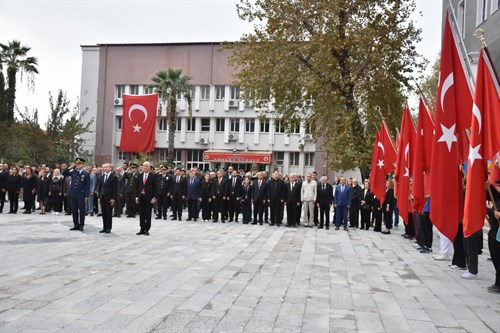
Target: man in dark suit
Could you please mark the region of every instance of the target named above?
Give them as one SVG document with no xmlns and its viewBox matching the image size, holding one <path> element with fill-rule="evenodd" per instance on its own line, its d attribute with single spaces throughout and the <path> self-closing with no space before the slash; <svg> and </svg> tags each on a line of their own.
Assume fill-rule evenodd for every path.
<svg viewBox="0 0 500 333">
<path fill-rule="evenodd" d="M 270 227 L 275 225 L 280 226 L 283 220 L 284 206 L 285 194 L 286 190 L 285 188 L 285 184 L 281 178 L 281 175 L 279 171 L 275 171 L 272 176 L 272 177 L 267 183 L 267 198 L 268 204 L 270 208 Z"/>
<path fill-rule="evenodd" d="M 102 165 L 103 172 L 98 186 L 97 191 L 100 200 L 101 206 L 102 215 L 103 223 L 103 228 L 99 233 L 110 233 L 112 228 L 112 211 L 116 201 L 118 189 L 118 179 L 116 175 L 111 172 L 111 165 L 108 163 Z"/>
<path fill-rule="evenodd" d="M 267 192 L 267 183 L 264 179 L 264 176 L 262 172 L 257 172 L 257 179 L 253 183 L 253 188 L 252 199 L 254 210 L 254 218 L 252 224 L 254 225 L 258 223 L 263 226 L 264 202 L 267 198 L 266 194 Z"/>
<path fill-rule="evenodd" d="M 126 206 L 126 210 L 127 218 L 132 218 L 136 216 L 137 210 L 137 205 L 135 201 L 136 191 L 137 185 L 137 181 L 139 173 L 137 170 L 138 165 L 134 163 L 130 163 L 130 167 L 127 170 L 124 175 L 124 190 Z"/>
<path fill-rule="evenodd" d="M 172 200 L 172 208 L 173 216 L 172 220 L 177 220 L 181 221 L 183 205 L 183 201 L 185 200 L 187 192 L 187 185 L 186 178 L 183 176 L 180 168 L 175 168 L 175 174 L 171 183 L 170 191 L 170 196 Z"/>
<path fill-rule="evenodd" d="M 290 176 L 290 182 L 287 184 L 285 184 L 285 201 L 287 208 L 287 227 L 297 227 L 297 223 L 300 218 L 301 208 L 301 185 L 296 174 L 292 173 Z"/>
<path fill-rule="evenodd" d="M 225 217 L 227 213 L 227 201 L 229 197 L 229 183 L 227 178 L 224 178 L 223 172 L 220 169 L 217 173 L 217 177 L 214 181 L 214 194 L 213 198 L 214 204 L 214 216 L 213 223 L 218 222 L 218 216 L 220 215 L 222 223 L 225 223 Z"/>
<path fill-rule="evenodd" d="M 0 163 L 0 213 L 2 213 L 6 197 L 7 189 L 8 178 L 9 178 L 8 164 L 4 164 Z"/>
<path fill-rule="evenodd" d="M 337 208 L 336 217 L 336 226 L 335 230 L 339 229 L 340 225 L 344 225 L 344 230 L 348 231 L 347 222 L 348 211 L 350 207 L 351 201 L 350 190 L 349 186 L 346 185 L 346 181 L 344 176 L 340 176 L 340 184 L 335 188 L 334 203 L 334 207 Z"/>
<path fill-rule="evenodd" d="M 167 202 L 167 193 L 169 192 L 168 187 L 170 185 L 168 180 L 167 171 L 166 167 L 162 166 L 161 165 L 161 169 L 159 173 L 158 172 L 156 177 L 157 185 L 157 214 L 156 219 L 161 219 L 162 217 L 165 221 L 167 218 L 167 213 L 168 209 Z"/>
<path fill-rule="evenodd" d="M 369 181 L 367 178 L 364 182 L 364 188 L 362 191 L 362 195 L 360 204 L 361 212 L 361 227 L 359 228 L 369 230 L 370 224 L 370 217 L 372 208 L 373 194 L 370 190 Z"/>
<path fill-rule="evenodd" d="M 151 227 L 151 218 L 153 205 L 156 203 L 156 188 L 155 175 L 151 171 L 151 166 L 149 162 L 144 162 L 143 164 L 142 171 L 137 178 L 136 196 L 135 200 L 139 207 L 140 227 L 141 228 L 137 235 L 141 235 L 143 234 L 147 236 L 149 235 L 149 231 Z"/>
<path fill-rule="evenodd" d="M 350 188 L 351 194 L 350 217 L 350 226 L 353 227 L 358 228 L 359 226 L 359 222 L 360 206 L 361 198 L 363 193 L 363 189 L 359 186 L 356 178 L 355 177 L 352 181 L 352 187 Z"/>
<path fill-rule="evenodd" d="M 72 166 L 70 187 L 69 190 L 69 196 L 71 199 L 71 204 L 74 227 L 69 230 L 78 230 L 83 231 L 85 220 L 86 207 L 85 207 L 89 197 L 90 191 L 90 175 L 83 169 L 85 160 L 82 158 L 77 158 L 74 165 Z"/>
<path fill-rule="evenodd" d="M 390 180 L 386 181 L 386 193 L 384 201 L 382 204 L 383 217 L 386 229 L 381 233 L 386 234 L 390 234 L 390 229 L 392 229 L 392 218 L 394 207 L 394 201 L 395 203 L 394 195 L 394 191 L 392 187 L 392 183 Z"/>
<path fill-rule="evenodd" d="M 233 221 L 238 222 L 238 216 L 240 212 L 240 199 L 242 195 L 242 180 L 239 176 L 237 171 L 233 170 L 231 176 L 229 180 L 229 193 L 228 208 L 229 222 Z"/>
<path fill-rule="evenodd" d="M 333 199 L 333 189 L 332 185 L 327 182 L 327 177 L 323 175 L 320 179 L 320 183 L 318 184 L 317 193 L 316 205 L 319 211 L 319 224 L 318 229 L 323 229 L 324 225 L 328 231 L 330 222 L 330 210 L 332 205 Z"/>
<path fill-rule="evenodd" d="M 201 190 L 200 181 L 196 174 L 196 170 L 191 169 L 189 173 L 189 177 L 187 180 L 187 197 L 188 217 L 187 222 L 192 220 L 197 221 L 199 214 L 199 203 L 201 196 Z"/>
</svg>

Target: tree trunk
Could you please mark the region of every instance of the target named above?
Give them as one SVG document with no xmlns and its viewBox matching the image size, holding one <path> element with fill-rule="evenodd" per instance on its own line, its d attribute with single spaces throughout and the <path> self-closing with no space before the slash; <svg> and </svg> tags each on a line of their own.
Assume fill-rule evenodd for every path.
<svg viewBox="0 0 500 333">
<path fill-rule="evenodd" d="M 15 103 L 16 85 L 16 73 L 17 73 L 15 69 L 8 68 L 7 72 L 8 78 L 7 104 L 7 125 L 10 127 L 14 122 L 14 107 Z"/>
<path fill-rule="evenodd" d="M 174 166 L 175 155 L 174 152 L 174 146 L 175 134 L 177 118 L 176 107 L 176 96 L 174 95 L 175 96 L 171 99 L 170 116 L 169 128 L 168 143 L 168 148 L 167 161 L 170 166 Z"/>
<path fill-rule="evenodd" d="M 365 167 L 361 167 L 359 168 L 361 175 L 361 184 L 365 179 L 369 179 L 370 171 L 370 169 Z"/>
</svg>

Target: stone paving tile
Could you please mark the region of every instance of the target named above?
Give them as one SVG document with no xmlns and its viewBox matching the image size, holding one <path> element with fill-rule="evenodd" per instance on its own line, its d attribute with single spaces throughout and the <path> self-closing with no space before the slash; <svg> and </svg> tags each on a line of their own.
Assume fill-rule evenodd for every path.
<svg viewBox="0 0 500 333">
<path fill-rule="evenodd" d="M 389 237 L 373 232 L 351 228 L 349 232 L 300 228 L 296 229 L 254 226 L 230 223 L 222 224 L 164 221 L 154 221 L 150 237 L 136 236 L 138 221 L 130 219 L 115 219 L 113 233 L 109 235 L 97 234 L 101 226 L 101 218 L 87 217 L 85 232 L 69 232 L 70 220 L 66 216 L 49 217 L 0 214 L 0 332 L 9 332 L 320 332 L 500 332 L 500 309 L 498 296 L 486 293 L 485 287 L 491 284 L 494 272 L 486 246 L 479 262 L 480 270 L 479 278 L 474 281 L 463 281 L 459 272 L 450 270 L 445 262 L 436 262 L 414 250 L 408 241 L 398 236 L 402 231 L 396 229 Z M 435 254 L 439 243 L 437 238 L 434 243 Z"/>
</svg>

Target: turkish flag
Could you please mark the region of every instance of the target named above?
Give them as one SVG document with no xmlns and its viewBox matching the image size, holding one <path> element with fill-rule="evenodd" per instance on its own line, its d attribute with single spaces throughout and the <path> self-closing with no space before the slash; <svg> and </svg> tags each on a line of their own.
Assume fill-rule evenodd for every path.
<svg viewBox="0 0 500 333">
<path fill-rule="evenodd" d="M 429 177 L 431 162 L 432 140 L 433 140 L 434 122 L 432 114 L 429 112 L 421 97 L 419 105 L 418 126 L 416 135 L 415 150 L 412 165 L 412 184 L 413 208 L 418 212 L 423 212 L 425 204 L 425 196 L 427 193 L 425 183 Z"/>
<path fill-rule="evenodd" d="M 486 214 L 486 197 L 485 186 L 487 178 L 487 161 L 492 158 L 500 149 L 500 94 L 498 81 L 494 73 L 492 65 L 488 57 L 486 50 L 482 49 L 480 53 L 478 64 L 473 108 L 472 113 L 469 158 L 464 215 L 464 237 L 468 237 L 483 228 Z"/>
<path fill-rule="evenodd" d="M 374 144 L 370 174 L 370 186 L 371 190 L 380 201 L 382 203 L 385 197 L 385 180 L 386 176 L 384 166 L 384 154 L 385 148 L 380 140 L 380 136 L 379 132 L 377 132 Z"/>
<path fill-rule="evenodd" d="M 461 172 L 459 166 L 461 162 L 460 157 L 459 141 L 460 133 L 469 127 L 472 109 L 472 95 L 468 80 L 463 67 L 461 59 L 449 20 L 449 15 L 447 15 L 443 34 L 438 92 L 436 109 L 435 130 L 433 141 L 431 164 L 432 164 L 431 200 L 430 217 L 434 225 L 450 240 L 454 240 L 458 229 L 458 224 L 463 216 L 463 192 Z"/>
<path fill-rule="evenodd" d="M 380 140 L 383 144 L 385 149 L 384 156 L 384 167 L 386 175 L 394 171 L 396 165 L 397 153 L 392 139 L 386 125 L 384 120 L 380 131 Z"/>
<path fill-rule="evenodd" d="M 126 152 L 153 152 L 155 144 L 156 122 L 156 113 L 158 101 L 158 94 L 140 95 L 127 95 L 123 94 L 123 101 L 122 133 L 120 143 L 120 150 Z"/>
<path fill-rule="evenodd" d="M 407 212 L 411 212 L 411 207 L 409 199 L 410 193 L 410 178 L 412 175 L 412 163 L 415 152 L 416 131 L 407 105 L 405 106 L 402 118 L 398 151 L 395 174 L 395 178 L 398 183 L 397 189 L 395 191 L 398 199 L 397 206 L 405 223 L 407 223 L 408 216 Z"/>
</svg>

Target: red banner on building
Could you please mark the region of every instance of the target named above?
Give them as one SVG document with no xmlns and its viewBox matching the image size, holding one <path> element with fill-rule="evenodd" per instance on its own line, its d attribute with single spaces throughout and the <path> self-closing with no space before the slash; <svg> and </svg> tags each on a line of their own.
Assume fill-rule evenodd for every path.
<svg viewBox="0 0 500 333">
<path fill-rule="evenodd" d="M 150 152 L 154 151 L 156 126 L 156 113 L 158 98 L 157 94 L 149 95 L 123 95 L 123 113 L 122 130 L 120 142 L 120 150 L 126 152 Z"/>
<path fill-rule="evenodd" d="M 203 162 L 223 162 L 246 163 L 251 163 L 270 164 L 272 161 L 272 153 L 246 152 L 235 152 L 213 151 L 205 151 L 203 154 Z"/>
</svg>

